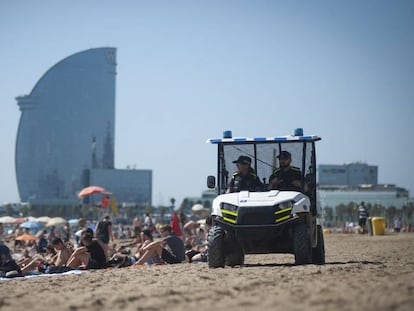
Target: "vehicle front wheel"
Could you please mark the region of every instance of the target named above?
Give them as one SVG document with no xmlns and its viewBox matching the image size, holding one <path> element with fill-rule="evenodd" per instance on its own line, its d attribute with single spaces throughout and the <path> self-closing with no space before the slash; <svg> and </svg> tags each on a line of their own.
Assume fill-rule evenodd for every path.
<svg viewBox="0 0 414 311">
<path fill-rule="evenodd" d="M 308 226 L 304 223 L 300 223 L 295 226 L 294 231 L 294 248 L 295 264 L 298 265 L 308 264 L 311 263 L 312 257 L 312 248 L 309 233 Z"/>
<path fill-rule="evenodd" d="M 210 268 L 219 268 L 225 266 L 225 259 L 223 249 L 223 242 L 225 234 L 224 229 L 218 226 L 213 226 L 208 233 L 208 264 Z"/>
<path fill-rule="evenodd" d="M 234 236 L 235 235 L 227 234 L 224 239 L 224 247 L 225 265 L 232 267 L 239 265 L 243 265 L 244 263 L 244 252 L 242 248 L 237 240 Z"/>
</svg>

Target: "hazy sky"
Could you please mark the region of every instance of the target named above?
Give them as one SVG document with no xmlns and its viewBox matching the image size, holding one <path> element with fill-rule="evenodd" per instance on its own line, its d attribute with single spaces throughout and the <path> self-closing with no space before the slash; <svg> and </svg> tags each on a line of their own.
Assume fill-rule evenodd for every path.
<svg viewBox="0 0 414 311">
<path fill-rule="evenodd" d="M 206 138 L 221 137 L 223 130 L 232 130 L 234 136 L 267 136 L 291 134 L 295 128 L 303 126 L 305 133 L 321 135 L 317 157 L 320 164 L 343 164 L 358 161 L 379 166 L 379 182 L 396 184 L 409 189 L 414 195 L 414 0 L 283 1 L 195 1 L 126 1 L 118 0 L 26 1 L 0 0 L 0 102 L 1 108 L 0 203 L 18 201 L 14 159 L 15 144 L 20 112 L 15 100 L 16 96 L 30 93 L 35 84 L 49 68 L 64 58 L 86 49 L 107 46 L 117 47 L 116 127 L 115 132 L 115 166 L 121 169 L 128 165 L 153 170 L 153 204 L 167 204 L 173 196 L 179 205 L 185 196 L 199 196 L 206 187 L 206 176 L 216 172 L 216 146 L 207 144 Z"/>
</svg>

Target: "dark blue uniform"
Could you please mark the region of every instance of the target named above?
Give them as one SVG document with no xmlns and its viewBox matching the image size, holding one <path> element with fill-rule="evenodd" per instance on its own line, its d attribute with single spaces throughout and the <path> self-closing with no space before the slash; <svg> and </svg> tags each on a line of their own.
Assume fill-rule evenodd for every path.
<svg viewBox="0 0 414 311">
<path fill-rule="evenodd" d="M 251 191 L 262 191 L 263 189 L 263 185 L 260 181 L 256 174 L 254 172 L 252 168 L 246 175 L 243 175 L 239 172 L 235 172 L 232 176 L 232 178 L 229 184 L 229 192 Z"/>
<path fill-rule="evenodd" d="M 275 177 L 280 182 L 276 185 L 276 189 L 280 190 L 291 191 L 301 191 L 300 187 L 296 187 L 291 183 L 296 180 L 301 181 L 301 173 L 300 169 L 296 167 L 291 166 L 286 170 L 281 169 L 283 168 L 278 168 L 274 170 L 273 174 L 269 177 L 269 182 L 270 184 Z"/>
</svg>

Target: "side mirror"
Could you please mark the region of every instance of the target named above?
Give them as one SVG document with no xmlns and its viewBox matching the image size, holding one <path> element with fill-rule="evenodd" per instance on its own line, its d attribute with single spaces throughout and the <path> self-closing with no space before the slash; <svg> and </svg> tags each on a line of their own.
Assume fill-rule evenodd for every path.
<svg viewBox="0 0 414 311">
<path fill-rule="evenodd" d="M 207 187 L 210 189 L 214 189 L 216 184 L 215 176 L 211 176 L 213 175 L 207 177 Z"/>
</svg>

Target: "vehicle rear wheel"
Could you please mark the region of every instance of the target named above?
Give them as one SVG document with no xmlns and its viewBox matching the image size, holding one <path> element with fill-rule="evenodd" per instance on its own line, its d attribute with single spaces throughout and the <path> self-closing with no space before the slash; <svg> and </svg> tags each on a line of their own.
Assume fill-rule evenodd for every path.
<svg viewBox="0 0 414 311">
<path fill-rule="evenodd" d="M 225 263 L 223 248 L 223 242 L 225 234 L 224 229 L 218 226 L 213 226 L 208 233 L 208 264 L 210 268 L 217 268 L 224 267 Z"/>
<path fill-rule="evenodd" d="M 225 265 L 233 267 L 237 265 L 243 265 L 244 263 L 244 252 L 242 248 L 237 240 L 233 235 L 229 234 L 227 234 L 224 239 L 224 247 Z"/>
<path fill-rule="evenodd" d="M 316 247 L 312 249 L 312 263 L 321 265 L 325 264 L 325 255 L 324 240 L 322 227 L 319 225 L 317 225 L 317 245 Z"/>
<path fill-rule="evenodd" d="M 295 264 L 298 265 L 309 264 L 312 259 L 312 248 L 308 228 L 305 223 L 300 223 L 295 226 L 294 231 L 294 248 Z"/>
</svg>

